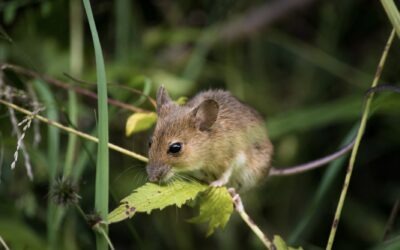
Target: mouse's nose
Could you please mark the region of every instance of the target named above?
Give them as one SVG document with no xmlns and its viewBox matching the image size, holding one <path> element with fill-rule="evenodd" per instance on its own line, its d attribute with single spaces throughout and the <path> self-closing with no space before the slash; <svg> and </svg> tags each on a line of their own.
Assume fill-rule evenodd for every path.
<svg viewBox="0 0 400 250">
<path fill-rule="evenodd" d="M 169 167 L 165 166 L 152 165 L 148 165 L 146 168 L 146 169 L 148 176 L 150 182 L 157 182 L 162 181 L 164 177 L 165 177 L 169 170 Z"/>
<path fill-rule="evenodd" d="M 149 176 L 149 181 L 152 182 L 158 182 L 160 180 L 160 176 Z"/>
</svg>

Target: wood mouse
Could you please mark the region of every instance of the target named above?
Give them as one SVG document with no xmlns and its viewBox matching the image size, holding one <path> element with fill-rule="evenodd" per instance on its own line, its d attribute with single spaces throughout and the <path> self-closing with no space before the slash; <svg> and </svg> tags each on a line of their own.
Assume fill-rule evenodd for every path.
<svg viewBox="0 0 400 250">
<path fill-rule="evenodd" d="M 347 152 L 353 147 L 354 141 L 335 153 L 312 162 L 284 169 L 276 169 L 270 166 L 273 153 L 273 146 L 270 140 L 262 117 L 252 108 L 238 100 L 227 91 L 219 90 L 210 90 L 199 93 L 185 104 L 181 106 L 172 101 L 165 88 L 161 86 L 158 90 L 156 99 L 158 119 L 153 135 L 149 143 L 149 161 L 146 169 L 150 182 L 164 182 L 174 177 L 179 178 L 185 178 L 189 176 L 208 183 L 213 186 L 221 186 L 225 185 L 243 191 L 255 186 L 269 175 L 284 175 L 293 174 L 321 166 L 337 158 Z"/>
</svg>

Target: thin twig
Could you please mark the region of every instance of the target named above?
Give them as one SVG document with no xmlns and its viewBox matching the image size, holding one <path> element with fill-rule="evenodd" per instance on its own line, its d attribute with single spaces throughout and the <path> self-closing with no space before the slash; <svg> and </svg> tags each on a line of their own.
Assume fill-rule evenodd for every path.
<svg viewBox="0 0 400 250">
<path fill-rule="evenodd" d="M 393 229 L 394 224 L 397 216 L 398 216 L 400 209 L 400 199 L 397 199 L 395 203 L 390 214 L 387 224 L 386 224 L 383 236 L 383 239 L 384 241 L 388 239 L 388 237 Z"/>
<path fill-rule="evenodd" d="M 98 138 L 69 127 L 63 125 L 55 121 L 51 120 L 48 119 L 23 108 L 14 104 L 1 99 L 0 98 L 0 103 L 3 104 L 12 109 L 33 117 L 46 124 L 54 126 L 69 133 L 73 133 L 82 138 L 98 143 Z M 126 155 L 144 162 L 146 162 L 149 160 L 147 158 L 141 155 L 123 148 L 111 143 L 107 143 L 109 148 Z"/>
<path fill-rule="evenodd" d="M 40 108 L 40 106 L 37 95 L 36 94 L 32 85 L 28 84 L 26 84 L 26 87 L 28 91 L 29 95 L 32 99 L 32 106 L 34 110 L 39 110 Z M 38 120 L 34 120 L 33 123 L 34 136 L 33 145 L 35 147 L 37 147 L 41 141 L 40 125 Z"/>
<path fill-rule="evenodd" d="M 370 107 L 374 94 L 370 94 L 367 98 L 359 129 L 356 138 L 355 144 L 352 151 L 348 167 L 340 197 L 335 214 L 329 237 L 326 248 L 327 250 L 331 250 L 333 245 L 335 236 L 340 218 L 347 192 L 350 182 L 354 166 L 355 161 L 360 143 L 365 129 L 367 120 L 369 113 Z M 389 37 L 383 52 L 377 68 L 376 72 L 371 88 L 376 87 L 378 83 L 381 76 L 384 65 L 390 48 L 395 35 L 394 28 Z"/>
<path fill-rule="evenodd" d="M 112 86 L 124 89 L 129 91 L 135 94 L 143 96 L 149 101 L 154 108 L 156 108 L 156 102 L 153 98 L 148 95 L 144 94 L 142 91 L 120 84 L 116 83 L 112 83 L 108 82 L 107 84 L 108 86 Z M 64 73 L 65 76 L 78 83 L 89 85 L 95 85 L 95 84 L 90 82 L 79 79 L 67 73 Z"/>
<path fill-rule="evenodd" d="M 9 250 L 9 248 L 2 237 L 0 235 L 0 241 L 1 245 L 6 249 L 4 250 Z"/>
<path fill-rule="evenodd" d="M 8 69 L 20 74 L 34 78 L 41 79 L 58 87 L 65 89 L 72 90 L 79 94 L 87 96 L 94 99 L 97 99 L 97 94 L 87 89 L 76 86 L 71 85 L 43 74 L 43 75 L 36 72 L 16 65 L 8 64 L 0 64 L 1 71 Z M 108 103 L 115 106 L 134 112 L 149 112 L 149 111 L 133 106 L 111 98 L 108 98 Z"/>
<path fill-rule="evenodd" d="M 24 157 L 25 166 L 27 173 L 28 177 L 32 180 L 33 180 L 33 176 L 32 167 L 30 163 L 30 158 L 28 153 L 24 142 L 23 139 L 25 136 L 26 131 L 30 125 L 30 123 L 23 127 L 22 133 L 19 127 L 19 124 L 14 111 L 12 108 L 8 107 L 8 111 L 10 116 L 11 123 L 13 127 L 13 130 L 17 137 L 17 145 L 16 150 L 14 153 L 14 159 L 12 163 L 11 164 L 11 169 L 14 169 L 16 165 L 18 158 L 20 148 L 21 149 L 23 157 Z M 6 99 L 10 102 L 12 102 L 11 90 L 7 85 L 5 88 L 4 95 Z"/>
<path fill-rule="evenodd" d="M 288 16 L 292 12 L 311 3 L 316 0 L 277 0 L 273 1 L 268 1 L 260 6 L 255 7 L 247 11 L 246 13 L 239 17 L 221 25 L 219 34 L 218 35 L 221 41 L 226 41 L 237 40 L 248 37 L 257 33 L 261 29 L 275 22 L 280 19 Z"/>
<path fill-rule="evenodd" d="M 111 250 L 115 250 L 115 249 L 108 235 L 105 230 L 102 226 L 103 225 L 98 225 L 97 228 L 98 232 L 104 237 L 108 244 Z"/>
<path fill-rule="evenodd" d="M 259 239 L 260 239 L 267 249 L 272 249 L 270 250 L 276 249 L 276 248 L 269 238 L 262 231 L 246 212 L 243 205 L 240 195 L 238 193 L 237 194 L 233 188 L 229 188 L 229 193 L 231 194 L 235 209 L 239 214 L 241 217 Z"/>
</svg>

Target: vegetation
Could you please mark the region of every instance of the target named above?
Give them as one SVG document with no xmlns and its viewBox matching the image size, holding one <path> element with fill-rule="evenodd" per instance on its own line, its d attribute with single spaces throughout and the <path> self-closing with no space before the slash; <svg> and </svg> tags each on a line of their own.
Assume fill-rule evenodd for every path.
<svg viewBox="0 0 400 250">
<path fill-rule="evenodd" d="M 0 3 L 0 249 L 102 249 L 233 249 L 264 249 L 272 243 L 263 237 L 264 232 L 278 249 L 288 249 L 288 245 L 310 249 L 400 249 L 400 186 L 398 174 L 400 141 L 400 98 L 391 92 L 365 94 L 370 87 L 399 83 L 398 60 L 400 53 L 400 14 L 394 1 L 384 0 L 367 4 L 363 1 L 314 1 L 310 0 L 252 1 L 169 1 L 9 0 Z M 257 188 L 241 195 L 246 212 L 231 203 L 227 189 L 209 189 L 204 185 L 178 180 L 165 187 L 147 183 L 145 170 L 147 145 L 152 125 L 156 120 L 154 98 L 155 92 L 162 83 L 180 105 L 200 90 L 211 88 L 227 89 L 240 99 L 257 109 L 263 116 L 275 147 L 274 166 L 288 166 L 309 161 L 330 153 L 355 137 L 357 141 L 350 158 L 344 157 L 321 169 L 289 177 L 272 177 Z M 387 87 L 379 89 L 399 90 Z"/>
</svg>

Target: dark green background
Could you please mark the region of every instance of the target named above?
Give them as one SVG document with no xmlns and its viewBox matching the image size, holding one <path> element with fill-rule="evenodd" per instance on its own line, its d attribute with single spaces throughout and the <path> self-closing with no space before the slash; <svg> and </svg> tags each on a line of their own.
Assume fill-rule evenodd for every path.
<svg viewBox="0 0 400 250">
<path fill-rule="evenodd" d="M 302 1 L 292 10 L 278 12 L 275 8 L 284 6 L 293 1 L 240 1 L 232 0 L 210 1 L 158 1 L 99 0 L 91 2 L 104 54 L 108 81 L 143 90 L 143 82 L 140 77 L 145 76 L 152 80 L 150 95 L 154 96 L 157 87 L 163 83 L 174 98 L 193 95 L 200 90 L 212 88 L 227 89 L 240 99 L 257 109 L 265 118 L 275 149 L 274 166 L 286 166 L 306 162 L 336 150 L 360 119 L 364 93 L 370 86 L 381 54 L 391 30 L 391 25 L 379 1 Z M 372 113 L 358 155 L 354 172 L 336 237 L 334 249 L 371 249 L 379 245 L 382 250 L 383 237 L 392 208 L 400 195 L 399 171 L 400 163 L 400 104 L 398 94 L 379 94 L 373 103 Z M 256 189 L 243 195 L 247 211 L 268 235 L 278 234 L 291 244 L 309 249 L 323 249 L 326 244 L 345 173 L 347 159 L 334 170 L 322 169 L 291 177 L 272 178 Z M 11 171 L 10 166 L 17 143 L 6 108 L 0 105 L 1 158 L 0 195 L 0 234 L 12 249 L 42 249 L 46 246 L 47 202 L 49 196 L 48 165 L 46 139 L 48 126 L 41 124 L 43 140 L 37 148 L 33 147 L 33 129 L 29 130 L 25 142 L 32 160 L 35 178 L 31 183 L 26 175 L 21 154 L 16 169 Z M 73 84 L 63 73 L 69 73 L 70 33 L 69 1 L 15 0 L 0 2 L 1 23 L 0 62 L 16 64 Z M 137 215 L 131 220 L 110 226 L 110 237 L 117 249 L 263 249 L 262 245 L 235 213 L 226 228 L 205 239 L 206 226 L 188 224 L 185 220 L 195 215 L 196 211 L 187 207 L 180 209 L 172 207 L 146 215 Z M 110 166 L 111 209 L 117 205 L 119 200 L 145 181 L 144 165 L 126 156 L 111 151 Z M 93 249 L 95 244 L 93 233 L 76 209 L 69 207 L 61 226 L 57 249 Z M 114 109 L 110 115 L 110 141 L 139 153 L 146 153 L 149 132 L 137 134 L 129 138 L 124 137 L 124 124 L 130 113 L 121 109 Z M 95 152 L 90 154 L 79 182 L 80 205 L 86 213 L 93 213 Z M 95 82 L 95 67 L 92 41 L 86 18 L 84 16 L 84 62 L 82 80 Z M 95 117 L 96 101 L 79 95 L 79 130 L 91 132 L 96 124 Z M 399 82 L 399 67 L 400 45 L 396 37 L 380 82 L 395 84 Z M 50 86 L 62 124 L 67 124 L 67 91 Z M 133 105 L 139 97 L 120 88 L 109 86 L 109 96 Z M 32 79 L 8 73 L 6 84 L 22 89 L 32 83 Z M 259 26 L 246 25 L 241 33 L 241 23 L 244 17 L 257 18 L 276 15 L 273 19 Z M 67 139 L 66 133 L 61 133 L 58 167 L 63 168 Z M 91 143 L 80 140 L 75 162 L 90 151 Z M 387 239 L 399 236 L 400 223 L 397 217 Z M 270 6 L 266 14 L 254 14 L 254 10 L 261 10 L 265 5 Z M 95 91 L 95 85 L 78 84 Z M 142 103 L 141 108 L 153 109 L 148 103 Z M 302 230 L 299 225 L 307 222 Z"/>
</svg>

